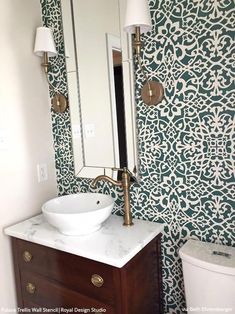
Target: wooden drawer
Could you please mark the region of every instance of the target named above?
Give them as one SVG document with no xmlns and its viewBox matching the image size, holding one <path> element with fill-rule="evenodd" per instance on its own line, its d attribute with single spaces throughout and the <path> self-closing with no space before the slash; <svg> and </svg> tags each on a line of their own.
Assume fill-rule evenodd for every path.
<svg viewBox="0 0 235 314">
<path fill-rule="evenodd" d="M 38 274 L 54 280 L 70 289 L 92 298 L 94 298 L 106 304 L 112 305 L 115 303 L 114 296 L 115 298 L 114 287 L 114 267 L 83 258 L 75 255 L 60 251 L 19 239 L 14 239 L 13 244 L 17 250 L 17 257 L 20 270 Z M 103 285 L 101 287 L 97 287 L 90 281 L 94 273 L 102 277 L 104 281 Z"/>
<path fill-rule="evenodd" d="M 48 279 L 35 273 L 25 271 L 21 271 L 21 285 L 22 295 L 24 302 L 24 306 L 35 304 L 41 305 L 43 313 L 43 308 L 52 309 L 57 312 L 61 312 L 56 308 L 64 308 L 74 310 L 71 312 L 76 312 L 76 309 L 81 309 L 85 308 L 92 309 L 92 308 L 99 309 L 106 309 L 105 313 L 115 314 L 112 307 L 104 304 L 93 299 L 71 290 L 56 282 Z M 28 288 L 29 283 L 31 286 L 31 290 Z M 36 289 L 32 291 L 32 286 Z"/>
</svg>

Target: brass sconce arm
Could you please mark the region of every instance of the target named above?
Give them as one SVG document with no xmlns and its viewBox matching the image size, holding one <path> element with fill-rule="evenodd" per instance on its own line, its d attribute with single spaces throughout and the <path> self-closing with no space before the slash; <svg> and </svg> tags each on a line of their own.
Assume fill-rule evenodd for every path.
<svg viewBox="0 0 235 314">
<path fill-rule="evenodd" d="M 57 91 L 57 87 L 56 89 L 50 82 L 48 76 L 50 65 L 48 58 L 48 54 L 49 53 L 45 52 L 43 54 L 43 61 L 41 65 L 43 67 L 46 77 L 47 82 L 48 84 L 51 88 L 54 93 L 54 95 L 51 100 L 51 104 L 54 111 L 58 113 L 64 113 L 68 105 L 68 102 L 64 95 Z"/>
<path fill-rule="evenodd" d="M 142 44 L 141 42 L 141 38 L 140 27 L 138 26 L 136 27 L 135 28 L 135 32 L 134 36 L 133 45 L 135 52 L 136 55 L 139 56 L 140 56 Z"/>
<path fill-rule="evenodd" d="M 48 75 L 49 71 L 49 67 L 50 65 L 48 61 L 48 56 L 46 52 L 44 52 L 43 59 L 43 63 L 40 65 L 43 67 L 46 77 L 47 82 L 54 94 L 54 95 L 51 100 L 51 104 L 54 111 L 58 113 L 64 113 L 68 105 L 68 102 L 64 95 L 57 91 L 57 88 L 54 87 L 49 80 Z"/>
<path fill-rule="evenodd" d="M 43 52 L 43 63 L 41 65 L 44 69 L 45 74 L 48 74 L 49 68 L 48 54 L 47 52 Z"/>
<path fill-rule="evenodd" d="M 141 95 L 143 100 L 145 104 L 150 105 L 155 105 L 161 102 L 163 98 L 164 94 L 164 89 L 161 83 L 154 81 L 150 81 L 146 73 L 145 66 L 144 68 L 143 62 L 141 59 L 141 50 L 142 46 L 141 37 L 140 27 L 138 26 L 136 27 L 135 28 L 135 32 L 133 42 L 133 46 L 134 50 L 137 60 L 139 66 L 144 77 L 145 83 L 141 91 Z"/>
</svg>

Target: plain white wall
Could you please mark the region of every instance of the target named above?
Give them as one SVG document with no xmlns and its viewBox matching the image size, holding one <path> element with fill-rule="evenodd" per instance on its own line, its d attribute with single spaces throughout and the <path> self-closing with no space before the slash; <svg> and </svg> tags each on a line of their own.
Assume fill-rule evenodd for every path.
<svg viewBox="0 0 235 314">
<path fill-rule="evenodd" d="M 41 25 L 41 13 L 39 0 L 0 0 L 0 38 L 1 42 L 0 57 L 1 62 L 0 71 L 0 142 L 2 133 L 6 133 L 6 142 L 5 147 L 0 148 L 0 251 L 0 313 L 5 313 L 4 308 L 14 308 L 16 304 L 10 240 L 3 232 L 3 228 L 36 214 L 40 212 L 42 203 L 57 195 L 51 122 L 48 88 L 44 75 L 40 66 L 41 60 L 33 54 L 33 49 L 35 30 L 37 26 Z M 38 184 L 36 167 L 37 163 L 47 163 L 49 180 Z"/>
</svg>

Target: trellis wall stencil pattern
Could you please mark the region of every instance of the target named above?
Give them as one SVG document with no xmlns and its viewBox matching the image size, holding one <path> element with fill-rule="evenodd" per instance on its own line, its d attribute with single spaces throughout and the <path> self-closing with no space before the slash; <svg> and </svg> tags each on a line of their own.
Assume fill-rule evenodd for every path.
<svg viewBox="0 0 235 314">
<path fill-rule="evenodd" d="M 233 148 L 235 95 L 234 88 L 235 53 L 234 38 L 235 15 L 234 0 L 149 0 L 154 30 L 143 38 L 145 42 L 143 56 L 150 78 L 161 81 L 165 87 L 165 100 L 157 107 L 146 107 L 140 99 L 140 88 L 143 82 L 141 73 L 137 67 L 136 100 L 141 180 L 139 185 L 133 186 L 131 192 L 132 206 L 135 217 L 165 223 L 166 225 L 162 243 L 163 265 L 163 285 L 164 313 L 182 313 L 185 306 L 181 263 L 179 258 L 178 251 L 188 238 L 192 238 L 210 242 L 216 242 L 235 247 L 234 170 L 234 152 Z M 59 195 L 88 191 L 90 180 L 75 178 L 74 172 L 69 111 L 64 114 L 52 114 L 58 186 Z M 57 81 L 62 82 L 59 88 L 63 94 L 67 95 L 66 77 L 60 6 L 59 0 L 41 0 L 44 24 L 53 27 L 59 55 L 53 62 L 53 72 L 49 78 L 53 84 Z M 112 194 L 116 201 L 116 214 L 122 214 L 122 190 L 112 188 L 107 184 L 99 186 L 99 191 Z"/>
</svg>

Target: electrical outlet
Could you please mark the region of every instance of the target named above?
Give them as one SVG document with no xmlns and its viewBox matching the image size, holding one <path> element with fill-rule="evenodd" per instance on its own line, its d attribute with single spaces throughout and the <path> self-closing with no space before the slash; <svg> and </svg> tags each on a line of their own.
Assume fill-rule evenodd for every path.
<svg viewBox="0 0 235 314">
<path fill-rule="evenodd" d="M 37 164 L 37 172 L 38 180 L 39 184 L 41 182 L 47 181 L 48 179 L 48 175 L 47 164 L 43 163 L 45 164 Z"/>
</svg>

